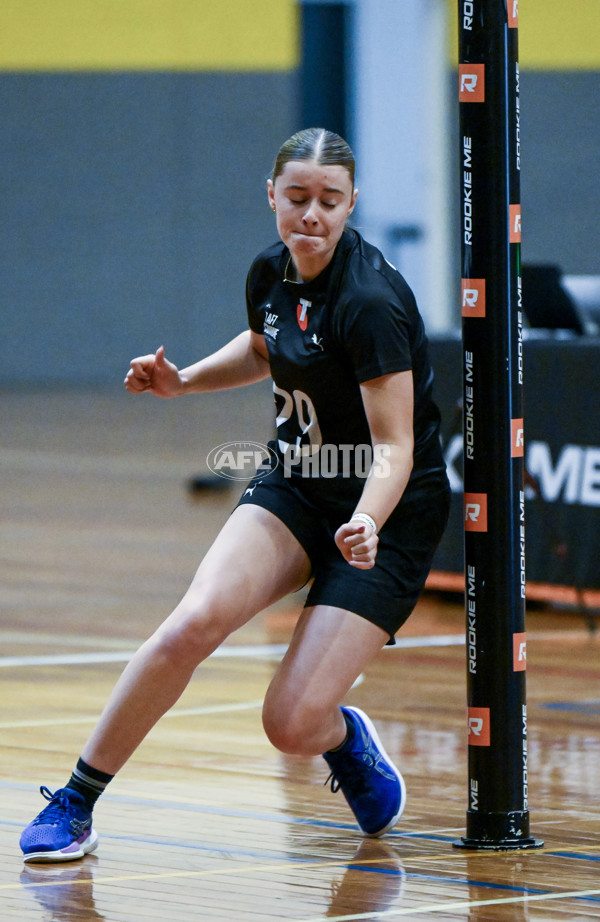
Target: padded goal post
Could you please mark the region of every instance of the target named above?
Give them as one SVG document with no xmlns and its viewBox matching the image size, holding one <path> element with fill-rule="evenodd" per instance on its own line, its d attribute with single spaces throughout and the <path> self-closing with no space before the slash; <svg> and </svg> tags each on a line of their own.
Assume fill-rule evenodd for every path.
<svg viewBox="0 0 600 922">
<path fill-rule="evenodd" d="M 518 45 L 518 0 L 459 0 L 459 66 L 462 336 L 464 471 L 464 520 L 469 768 L 466 836 L 454 843 L 458 847 L 477 849 L 522 849 L 542 845 L 529 834 L 525 603 L 525 534 L 522 305 L 520 269 L 521 247 L 520 171 L 521 158 Z"/>
</svg>

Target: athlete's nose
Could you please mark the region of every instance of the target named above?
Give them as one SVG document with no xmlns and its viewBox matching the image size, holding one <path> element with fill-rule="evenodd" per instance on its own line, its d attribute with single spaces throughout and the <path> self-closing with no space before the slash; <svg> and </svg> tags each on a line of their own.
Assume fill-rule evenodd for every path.
<svg viewBox="0 0 600 922">
<path fill-rule="evenodd" d="M 316 213 L 316 206 L 314 202 L 311 202 L 307 208 L 304 214 L 302 219 L 305 224 L 310 225 L 314 225 L 318 223 L 318 217 Z"/>
</svg>

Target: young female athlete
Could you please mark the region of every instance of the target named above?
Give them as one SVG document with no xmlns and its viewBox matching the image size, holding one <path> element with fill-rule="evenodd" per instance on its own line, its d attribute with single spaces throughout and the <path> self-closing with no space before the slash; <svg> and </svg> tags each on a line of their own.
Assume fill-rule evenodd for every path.
<svg viewBox="0 0 600 922">
<path fill-rule="evenodd" d="M 334 792 L 341 788 L 364 835 L 380 836 L 395 824 L 405 807 L 405 787 L 401 774 L 388 757 L 369 718 L 359 708 L 339 706 L 354 681 L 411 614 L 421 591 L 447 519 L 449 492 L 439 440 L 439 413 L 431 398 L 432 375 L 422 321 L 407 283 L 376 249 L 345 225 L 357 201 L 352 150 L 340 137 L 323 129 L 309 129 L 292 136 L 279 151 L 268 187 L 268 202 L 275 213 L 280 241 L 259 255 L 249 270 L 246 293 L 249 327 L 216 353 L 181 371 L 165 357 L 164 349 L 133 360 L 124 385 L 133 394 L 148 392 L 164 398 L 245 385 L 271 376 L 274 383 L 277 437 L 271 445 L 276 462 L 256 475 L 206 555 L 182 601 L 127 665 L 66 786 L 54 793 L 41 789 L 49 804 L 20 836 L 25 861 L 63 861 L 79 858 L 96 847 L 98 838 L 92 826 L 92 811 L 97 798 L 161 716 L 178 700 L 196 668 L 235 630 L 272 603 L 314 579 L 288 649 L 266 693 L 262 718 L 268 738 L 282 752 L 307 756 L 325 755 Z"/>
</svg>

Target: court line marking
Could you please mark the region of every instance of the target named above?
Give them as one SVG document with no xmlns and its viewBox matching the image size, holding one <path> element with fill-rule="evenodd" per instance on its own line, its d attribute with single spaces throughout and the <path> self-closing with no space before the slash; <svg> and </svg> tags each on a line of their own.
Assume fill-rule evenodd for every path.
<svg viewBox="0 0 600 922">
<path fill-rule="evenodd" d="M 317 858 L 308 866 L 315 870 L 325 869 L 329 867 L 339 867 L 347 870 L 370 871 L 400 877 L 404 880 L 427 880 L 444 884 L 448 883 L 466 886 L 473 885 L 499 890 L 517 891 L 520 896 L 527 895 L 545 895 L 551 892 L 545 889 L 512 886 L 499 883 L 480 881 L 475 881 L 462 877 L 454 877 L 405 871 L 403 864 L 385 869 L 381 864 L 392 863 L 394 859 L 377 858 L 361 860 L 357 862 L 353 860 L 335 859 L 324 860 Z M 38 880 L 33 879 L 25 883 L 21 882 L 22 886 L 43 886 L 47 887 L 68 886 L 72 883 L 79 884 L 85 882 L 106 882 L 112 878 L 96 878 L 91 873 L 89 879 L 77 878 L 71 881 L 58 879 Z M 306 859 L 299 859 L 287 858 L 293 869 L 299 865 L 303 870 L 307 865 Z M 192 874 L 202 874 L 208 872 L 206 871 L 190 872 Z M 42 877 L 46 869 L 40 869 Z M 27 866 L 27 870 L 33 870 L 32 866 Z M 12 885 L 2 885 L 6 889 Z M 221 869 L 216 870 L 221 874 Z"/>
<path fill-rule="evenodd" d="M 438 912 L 463 908 L 523 904 L 533 901 L 544 901 L 573 898 L 582 900 L 599 897 L 600 890 L 551 891 L 528 888 L 521 888 L 519 896 L 480 900 L 459 900 L 410 908 L 406 907 L 391 910 L 377 911 L 332 917 L 332 922 L 349 922 L 361 920 L 390 918 L 411 915 L 432 914 Z M 29 883 L 9 884 L 0 885 L 0 890 L 35 887 L 61 886 L 88 883 L 100 885 L 133 880 L 155 880 L 185 877 L 195 878 L 232 873 L 232 867 L 222 868 L 169 872 L 121 876 L 93 877 L 66 882 L 51 880 L 47 881 L 33 880 Z M 371 866 L 379 866 L 394 860 L 378 857 L 371 859 L 336 859 L 326 861 L 315 859 L 308 862 L 304 860 L 292 860 L 293 870 L 308 868 L 316 870 L 332 867 L 339 867 L 369 870 Z M 404 872 L 404 866 L 388 870 L 378 867 L 372 869 L 392 874 L 400 874 L 408 880 L 427 877 L 434 881 L 465 886 L 473 885 L 490 886 L 500 889 L 505 885 L 470 880 L 463 877 L 453 877 L 423 874 L 418 872 Z M 269 870 L 290 870 L 290 859 L 282 863 L 253 865 L 233 869 L 235 874 Z M 442 860 L 447 861 L 447 856 L 434 856 L 411 857 L 411 864 L 426 859 Z M 309 919 L 304 918 L 295 922 L 320 922 L 322 916 Z M 558 855 L 562 853 L 555 849 L 543 849 L 548 853 Z M 490 857 L 489 853 L 483 853 L 481 857 Z"/>
<path fill-rule="evenodd" d="M 136 796 L 111 792 L 104 795 L 103 800 L 104 804 L 133 804 L 139 807 L 147 806 L 152 808 L 173 811 L 194 812 L 207 815 L 222 816 L 306 826 L 312 826 L 356 832 L 355 824 L 320 820 L 315 817 L 291 817 L 286 815 L 211 806 L 200 800 L 191 802 L 189 798 L 179 798 L 173 795 L 167 800 L 159 800 L 152 796 Z M 411 840 L 420 839 L 450 842 L 464 832 L 464 826 L 457 827 L 435 827 L 417 830 L 403 829 L 390 829 L 388 844 L 396 844 L 391 840 Z M 112 835 L 104 833 L 102 839 L 130 841 L 149 844 L 165 844 L 166 840 L 147 837 Z M 39 785 L 0 780 L 0 790 L 19 791 L 39 791 Z M 198 848 L 197 842 L 191 845 L 175 841 L 169 841 L 171 847 Z M 20 823 L 0 819 L 0 827 L 20 827 Z M 447 853 L 442 856 L 431 856 L 423 857 L 419 860 L 447 860 Z M 486 857 L 488 853 L 484 852 L 481 857 Z M 206 846 L 214 851 L 216 847 Z"/>
<path fill-rule="evenodd" d="M 356 825 L 323 821 L 313 817 L 294 817 L 268 814 L 245 810 L 235 810 L 212 807 L 202 802 L 192 802 L 174 797 L 162 802 L 153 798 L 111 793 L 105 795 L 104 802 L 126 803 L 173 811 L 196 812 L 203 814 L 250 819 L 304 826 L 312 826 L 356 832 Z M 465 830 L 463 826 L 413 830 L 405 829 L 390 830 L 387 841 L 388 845 L 400 845 L 400 840 L 431 840 L 451 842 Z M 545 846 L 530 853 L 536 856 L 544 854 L 553 857 L 560 857 L 583 861 L 600 861 L 600 855 L 591 854 L 600 850 L 600 845 L 596 846 L 587 843 L 580 846 L 573 846 L 568 849 L 555 845 Z M 101 838 L 117 841 L 135 842 L 144 844 L 196 849 L 213 851 L 218 850 L 218 846 L 199 846 L 197 842 L 187 843 L 147 837 L 104 834 Z M 421 863 L 430 864 L 448 861 L 448 852 L 410 857 L 411 864 Z M 0 789 L 27 791 L 37 789 L 37 785 L 0 781 Z M 477 857 L 481 860 L 497 860 L 498 851 L 480 851 Z M 21 826 L 17 823 L 0 820 L 0 826 Z M 363 859 L 374 863 L 385 859 Z M 236 850 L 238 854 L 248 855 L 247 851 Z M 353 857 L 346 862 L 354 863 Z M 253 858 L 257 852 L 252 852 Z"/>
<path fill-rule="evenodd" d="M 486 900 L 457 900 L 428 904 L 418 907 L 413 906 L 381 911 L 370 911 L 363 913 L 331 917 L 331 922 L 359 922 L 359 920 L 382 919 L 413 915 L 420 915 L 488 906 L 503 906 L 570 899 L 583 899 L 600 895 L 600 889 L 568 891 L 552 891 Z M 231 875 L 233 870 L 235 875 L 267 871 L 276 872 L 281 870 L 290 871 L 290 864 L 286 862 L 269 865 L 261 864 L 235 868 L 227 867 L 211 869 L 178 871 L 161 873 L 94 877 L 72 881 L 68 885 L 77 885 L 90 882 L 97 885 L 140 880 L 151 881 L 171 879 Z M 336 860 L 323 862 L 315 861 L 293 863 L 294 870 L 307 869 L 315 870 L 330 867 L 345 867 L 352 862 Z M 41 882 L 32 881 L 32 884 L 13 884 L 0 885 L 0 890 L 27 889 L 31 886 L 40 886 Z M 322 922 L 323 916 L 298 919 L 294 922 Z M 50 881 L 41 885 L 50 886 L 65 885 L 66 882 Z M 464 885 L 462 878 L 458 883 Z"/>
<path fill-rule="evenodd" d="M 136 652 L 131 650 L 119 650 L 117 651 L 105 651 L 72 653 L 6 656 L 0 657 L 0 668 L 10 668 L 35 667 L 47 665 L 83 665 L 128 662 Z M 282 657 L 287 649 L 289 644 L 253 645 L 226 645 L 220 647 L 208 658 Z M 456 646 L 465 645 L 465 634 L 439 635 L 398 638 L 395 646 L 385 646 L 383 650 Z"/>
<path fill-rule="evenodd" d="M 193 812 L 223 817 L 234 817 L 295 825 L 319 827 L 356 832 L 356 825 L 319 820 L 315 817 L 293 817 L 253 811 L 210 806 L 200 801 L 192 802 L 188 799 L 173 797 L 163 801 L 153 798 L 111 793 L 104 796 L 105 803 L 126 803 L 173 811 Z M 427 830 L 394 829 L 389 831 L 387 845 L 400 845 L 400 840 L 434 840 L 444 842 L 451 842 L 464 832 L 464 827 L 438 827 Z M 587 843 L 579 847 L 573 846 L 568 850 L 557 845 L 547 845 L 530 854 L 583 860 L 600 861 L 600 855 L 590 854 L 600 849 L 600 845 L 596 846 Z M 123 841 L 154 845 L 168 844 L 174 848 L 196 849 L 213 851 L 218 850 L 217 846 L 201 845 L 152 837 L 116 835 L 104 833 L 102 838 L 117 841 Z M 448 861 L 448 852 L 440 854 L 428 854 L 410 858 L 411 864 L 419 863 L 432 864 Z M 0 781 L 0 789 L 26 791 L 37 790 L 37 785 Z M 480 860 L 496 860 L 499 852 L 490 850 L 479 852 L 477 856 Z M 0 820 L 0 826 L 20 826 L 18 823 Z M 386 859 L 376 858 L 362 861 L 376 862 Z M 236 853 L 248 856 L 249 852 L 236 850 Z M 455 854 L 458 859 L 463 852 Z M 353 857 L 347 863 L 354 863 Z M 251 852 L 254 858 L 258 853 Z"/>
<path fill-rule="evenodd" d="M 0 630 L 0 643 L 5 644 L 15 644 L 27 646 L 36 645 L 43 645 L 63 647 L 97 647 L 103 649 L 113 647 L 124 650 L 130 649 L 132 644 L 141 644 L 143 639 L 128 637 L 130 638 L 101 635 L 92 635 L 85 633 L 52 633 L 30 630 L 26 631 Z"/>
<path fill-rule="evenodd" d="M 563 711 L 578 714 L 596 714 L 600 713 L 600 699 L 591 699 L 593 700 L 571 701 L 565 701 L 543 702 L 540 705 L 542 709 L 553 711 Z"/>
<path fill-rule="evenodd" d="M 68 882 L 68 886 L 91 882 L 97 885 L 117 883 L 129 881 L 153 881 L 182 878 L 197 878 L 210 876 L 237 875 L 257 872 L 274 871 L 289 871 L 291 866 L 295 869 L 317 869 L 331 867 L 345 867 L 349 863 L 347 859 L 340 860 L 320 861 L 316 859 L 311 861 L 301 860 L 297 862 L 280 862 L 273 864 L 260 864 L 246 865 L 234 868 L 229 864 L 219 868 L 195 870 L 182 870 L 159 873 L 141 873 L 130 875 L 89 876 L 89 878 L 73 880 Z M 6 890 L 27 888 L 31 886 L 39 886 L 41 882 L 33 881 L 24 885 L 20 883 L 0 884 L 0 891 Z M 47 881 L 40 885 L 49 886 L 66 885 L 66 881 Z M 321 916 L 318 922 L 322 922 Z"/>
<path fill-rule="evenodd" d="M 114 663 L 129 662 L 136 650 L 122 649 L 91 652 L 4 656 L 0 658 L 0 668 L 12 668 L 37 667 L 47 665 L 100 665 Z M 30 644 L 43 643 L 63 644 L 67 646 L 90 646 L 108 644 L 121 646 L 128 642 L 114 638 L 87 638 L 83 635 L 66 635 L 64 639 L 55 635 L 26 635 L 13 632 L 5 633 L 0 632 L 0 638 L 6 643 Z M 404 649 L 464 646 L 466 639 L 465 634 L 443 634 L 427 636 L 412 636 L 397 638 L 395 645 L 385 646 L 381 650 L 387 653 Z M 276 658 L 283 656 L 289 644 L 255 645 L 230 645 L 226 644 L 214 651 L 208 659 L 215 658 L 259 657 Z M 556 635 L 544 634 L 528 634 L 529 639 L 557 639 L 564 640 L 565 634 L 559 631 Z M 144 640 L 139 640 L 138 645 L 142 644 Z"/>
<path fill-rule="evenodd" d="M 121 651 L 111 651 L 59 654 L 45 654 L 25 656 L 12 656 L 0 657 L 0 668 L 16 668 L 31 666 L 58 665 L 76 665 L 105 664 L 127 662 L 131 659 L 136 651 L 128 650 Z M 287 645 L 225 646 L 217 649 L 208 659 L 216 657 L 280 657 L 286 652 Z"/>
<path fill-rule="evenodd" d="M 132 804 L 175 811 L 180 810 L 218 816 L 276 822 L 304 826 L 308 825 L 356 832 L 356 825 L 321 821 L 315 818 L 274 815 L 239 809 L 235 810 L 210 807 L 199 802 L 195 803 L 174 798 L 169 801 L 157 801 L 153 799 L 121 795 L 107 794 L 106 801 Z M 396 861 L 403 865 L 403 858 L 413 866 L 442 862 L 447 865 L 449 854 L 459 860 L 463 854 L 443 852 L 435 854 L 380 856 L 373 858 L 345 858 L 329 859 L 329 863 L 360 869 L 360 865 L 378 865 Z M 102 833 L 102 840 L 164 846 L 214 853 L 222 851 L 222 845 L 174 840 L 170 837 L 152 837 Z M 446 843 L 452 841 L 464 828 L 449 827 L 415 831 L 395 829 L 388 833 L 389 838 L 384 844 L 394 847 L 400 846 L 400 840 L 434 840 Z M 600 848 L 587 843 L 578 848 L 573 846 L 569 852 L 557 846 L 545 846 L 531 854 L 585 861 L 600 861 L 600 856 L 589 853 Z M 538 888 L 516 887 L 505 884 L 494 884 L 462 877 L 442 877 L 420 871 L 411 871 L 412 877 L 425 876 L 450 882 L 490 886 L 530 893 L 542 893 L 553 892 Z M 279 853 L 274 854 L 264 850 L 236 849 L 227 848 L 228 854 L 270 860 L 282 860 L 296 864 L 307 860 L 290 856 L 282 859 Z M 0 781 L 0 788 L 16 790 L 33 790 L 34 786 Z M 490 861 L 498 859 L 498 853 L 490 850 L 479 853 L 477 858 Z M 21 828 L 19 823 L 0 820 L 0 826 Z M 324 859 L 310 859 L 322 865 Z M 453 835 L 441 835 L 445 832 Z"/>
<path fill-rule="evenodd" d="M 499 906 L 519 904 L 526 904 L 530 902 L 540 902 L 563 899 L 583 898 L 600 894 L 600 890 L 590 890 L 586 891 L 566 891 L 558 893 L 536 894 L 487 900 L 474 900 L 454 901 L 417 907 L 412 907 L 347 915 L 332 917 L 328 917 L 329 922 L 357 922 L 371 919 L 376 920 L 404 916 L 415 916 L 440 912 L 453 912 L 459 909 L 471 909 L 489 906 Z M 315 917 L 294 920 L 294 922 L 322 922 L 323 916 Z"/>
<path fill-rule="evenodd" d="M 64 647 L 96 647 L 101 648 L 114 647 L 121 650 L 128 650 L 132 644 L 141 645 L 147 637 L 131 638 L 102 635 L 92 635 L 85 633 L 53 633 L 37 631 L 0 630 L 0 641 L 4 644 L 35 645 L 35 644 Z M 455 632 L 450 634 L 411 636 L 401 636 L 396 638 L 395 648 L 426 645 L 427 641 L 433 640 L 433 646 L 452 645 L 465 642 L 465 633 Z M 528 640 L 576 640 L 589 639 L 581 630 L 573 631 L 556 630 L 552 631 L 527 630 Z M 386 646 L 382 649 L 386 651 L 394 650 L 394 646 Z M 292 610 L 285 609 L 286 614 Z M 232 644 L 226 644 L 227 649 Z"/>
<path fill-rule="evenodd" d="M 220 817 L 230 817 L 296 825 L 348 831 L 356 834 L 356 824 L 320 820 L 315 817 L 291 817 L 286 814 L 271 814 L 255 811 L 211 806 L 202 801 L 192 801 L 188 798 L 179 798 L 173 796 L 168 800 L 157 800 L 155 797 L 113 793 L 103 795 L 103 804 L 127 804 L 163 810 L 188 812 Z M 419 839 L 450 842 L 464 832 L 464 826 L 413 830 L 405 829 L 389 830 L 387 844 L 399 844 L 397 840 L 412 840 Z M 196 842 L 189 844 L 185 842 L 162 838 L 111 834 L 104 832 L 101 838 L 119 841 L 136 842 L 144 844 L 168 844 L 173 848 L 190 848 L 215 851 L 219 847 L 200 845 Z M 35 792 L 39 791 L 39 785 L 0 780 L 0 790 Z M 0 819 L 0 827 L 12 827 L 21 828 L 21 823 Z M 447 853 L 442 856 L 422 856 L 419 860 L 447 860 Z M 486 857 L 488 853 L 484 852 L 481 857 Z M 240 854 L 249 854 L 236 850 Z"/>
<path fill-rule="evenodd" d="M 217 714 L 261 708 L 263 704 L 263 698 L 258 701 L 235 702 L 190 708 L 172 709 L 168 711 L 162 716 L 161 720 L 172 718 Z M 0 723 L 0 730 L 7 729 L 59 726 L 86 724 L 90 723 L 95 724 L 98 720 L 98 714 L 81 717 L 66 718 L 55 718 L 32 720 L 26 720 Z"/>
<path fill-rule="evenodd" d="M 556 850 L 551 853 L 556 856 L 569 859 L 578 860 L 600 861 L 600 855 L 593 855 L 589 854 L 590 848 L 594 849 L 594 846 L 585 846 L 586 851 L 578 852 L 574 849 L 562 851 Z"/>
</svg>

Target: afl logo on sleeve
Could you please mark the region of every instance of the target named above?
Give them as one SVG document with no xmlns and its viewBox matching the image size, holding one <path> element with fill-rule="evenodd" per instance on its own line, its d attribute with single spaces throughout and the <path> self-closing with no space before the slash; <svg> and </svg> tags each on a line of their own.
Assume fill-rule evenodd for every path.
<svg viewBox="0 0 600 922">
<path fill-rule="evenodd" d="M 307 329 L 308 321 L 308 308 L 312 306 L 312 302 L 304 298 L 300 298 L 296 310 L 298 323 L 301 330 L 304 331 Z"/>
</svg>

